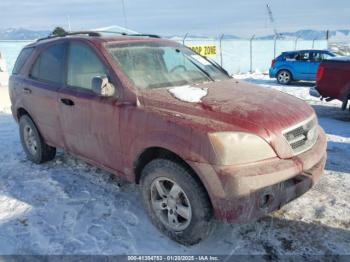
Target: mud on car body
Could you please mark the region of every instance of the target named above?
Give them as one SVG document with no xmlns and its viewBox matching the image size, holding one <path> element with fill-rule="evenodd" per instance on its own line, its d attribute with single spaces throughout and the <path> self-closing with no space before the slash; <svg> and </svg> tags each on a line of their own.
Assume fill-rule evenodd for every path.
<svg viewBox="0 0 350 262">
<path fill-rule="evenodd" d="M 13 115 L 19 123 L 21 141 L 28 158 L 37 163 L 53 159 L 57 148 L 62 148 L 92 164 L 140 185 L 146 210 L 153 224 L 174 240 L 184 244 L 195 244 L 210 234 L 213 218 L 232 222 L 247 222 L 265 215 L 304 193 L 315 184 L 323 173 L 326 155 L 326 141 L 324 132 L 319 126 L 313 109 L 301 100 L 279 92 L 249 84 L 229 77 L 223 69 L 178 43 L 152 36 L 128 36 L 104 37 L 97 33 L 85 32 L 42 40 L 25 47 L 19 57 L 10 80 L 10 93 Z"/>
</svg>

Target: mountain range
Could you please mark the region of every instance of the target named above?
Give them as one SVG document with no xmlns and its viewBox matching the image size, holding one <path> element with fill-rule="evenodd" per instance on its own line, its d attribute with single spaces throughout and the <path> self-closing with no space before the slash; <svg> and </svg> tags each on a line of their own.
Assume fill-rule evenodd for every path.
<svg viewBox="0 0 350 262">
<path fill-rule="evenodd" d="M 292 32 L 283 32 L 279 35 L 283 38 L 297 38 L 305 40 L 317 40 L 326 39 L 327 35 L 327 31 L 315 30 L 298 30 L 300 31 Z M 335 40 L 347 39 L 348 41 L 350 38 L 350 30 L 333 30 L 328 32 L 328 36 L 332 41 Z M 268 35 L 266 36 L 258 37 L 258 39 L 273 39 L 275 35 Z"/>
<path fill-rule="evenodd" d="M 32 40 L 47 36 L 51 33 L 47 30 L 36 31 L 23 28 L 8 28 L 6 29 L 0 29 L 0 40 Z"/>
<path fill-rule="evenodd" d="M 0 40 L 33 40 L 39 38 L 44 37 L 49 35 L 51 31 L 45 30 L 41 30 L 39 31 L 22 28 L 9 28 L 5 29 L 0 29 Z M 281 32 L 280 35 L 282 38 L 289 39 L 293 39 L 297 38 L 305 40 L 317 40 L 326 38 L 326 31 L 317 30 L 313 30 L 301 30 L 294 32 Z M 338 42 L 350 42 L 350 30 L 335 30 L 329 31 L 329 37 L 331 41 Z M 188 35 L 187 38 L 190 39 L 197 39 L 213 38 L 207 36 L 199 35 Z M 260 36 L 256 37 L 256 39 L 266 40 L 273 39 L 275 35 L 271 34 L 272 35 Z M 235 35 L 229 34 L 225 34 L 223 38 L 226 39 L 241 39 L 241 37 Z M 175 35 L 165 37 L 175 39 L 183 39 L 183 36 Z"/>
</svg>

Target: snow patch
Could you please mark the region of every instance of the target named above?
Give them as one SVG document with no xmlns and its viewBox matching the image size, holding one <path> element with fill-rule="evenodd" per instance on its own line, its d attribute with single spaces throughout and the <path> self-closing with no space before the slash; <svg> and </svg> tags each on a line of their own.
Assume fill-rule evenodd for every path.
<svg viewBox="0 0 350 262">
<path fill-rule="evenodd" d="M 0 87 L 3 86 L 7 86 L 8 84 L 9 76 L 7 72 L 0 72 Z"/>
<path fill-rule="evenodd" d="M 187 102 L 194 103 L 198 103 L 202 101 L 200 100 L 208 94 L 207 88 L 203 88 L 195 87 L 188 85 L 183 85 L 185 86 L 181 86 L 170 88 L 168 91 L 175 97 L 180 100 Z"/>
<path fill-rule="evenodd" d="M 2 56 L 0 52 L 0 86 L 7 86 L 8 84 L 9 75 L 8 75 L 6 63 L 4 59 L 3 60 Z"/>
<path fill-rule="evenodd" d="M 18 217 L 27 211 L 31 210 L 31 206 L 26 203 L 21 201 L 17 199 L 12 198 L 5 195 L 0 195 L 0 223 L 4 223 L 10 220 Z"/>
<path fill-rule="evenodd" d="M 11 103 L 8 91 L 8 87 L 0 85 L 0 113 L 6 113 L 10 114 L 11 112 Z"/>
</svg>

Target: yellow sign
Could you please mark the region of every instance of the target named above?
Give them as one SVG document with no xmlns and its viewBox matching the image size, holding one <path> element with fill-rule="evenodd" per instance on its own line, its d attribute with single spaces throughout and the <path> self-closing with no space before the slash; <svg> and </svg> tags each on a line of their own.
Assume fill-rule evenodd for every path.
<svg viewBox="0 0 350 262">
<path fill-rule="evenodd" d="M 217 49 L 216 45 L 189 45 L 189 49 L 190 48 L 195 52 L 203 56 L 215 56 L 217 53 Z"/>
</svg>

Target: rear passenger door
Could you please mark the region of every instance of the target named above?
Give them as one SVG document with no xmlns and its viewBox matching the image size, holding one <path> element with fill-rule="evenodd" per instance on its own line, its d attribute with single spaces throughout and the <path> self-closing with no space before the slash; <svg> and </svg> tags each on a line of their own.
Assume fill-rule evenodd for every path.
<svg viewBox="0 0 350 262">
<path fill-rule="evenodd" d="M 59 92 L 60 124 L 63 131 L 65 147 L 72 153 L 92 161 L 102 166 L 119 171 L 121 158 L 120 153 L 119 126 L 119 107 L 115 106 L 116 101 L 116 97 L 103 97 L 93 92 L 91 86 L 92 78 L 98 76 L 110 76 L 109 70 L 93 47 L 84 42 L 76 41 L 71 41 L 68 46 L 66 84 Z"/>
<path fill-rule="evenodd" d="M 28 110 L 32 117 L 45 141 L 49 144 L 59 147 L 63 146 L 61 133 L 59 126 L 59 112 L 57 99 L 58 91 L 62 86 L 64 81 L 64 68 L 65 62 L 66 44 L 63 42 L 56 43 L 46 46 L 42 49 L 37 51 L 36 57 L 28 72 L 28 76 L 25 80 L 21 82 L 20 87 L 23 97 L 22 105 Z"/>
</svg>

